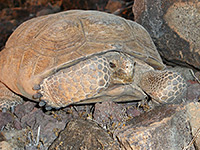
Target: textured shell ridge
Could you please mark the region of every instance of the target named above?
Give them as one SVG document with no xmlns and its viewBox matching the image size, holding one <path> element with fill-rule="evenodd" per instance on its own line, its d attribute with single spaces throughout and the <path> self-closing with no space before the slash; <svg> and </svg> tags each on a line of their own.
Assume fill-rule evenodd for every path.
<svg viewBox="0 0 200 150">
<path fill-rule="evenodd" d="M 71 22 L 76 22 L 73 20 L 77 20 L 80 21 L 80 25 L 81 27 L 80 31 L 81 31 L 84 38 L 80 38 L 85 40 L 83 41 L 77 46 L 74 45 L 75 43 L 77 44 L 79 40 L 75 41 L 76 38 L 72 37 L 70 38 L 74 40 L 71 42 L 67 41 L 66 43 L 70 43 L 73 45 L 68 45 L 70 46 L 66 49 L 66 47 L 60 48 L 60 49 L 58 48 L 59 46 L 55 44 L 55 41 L 51 39 L 51 36 L 49 39 L 45 39 L 49 37 L 49 35 L 39 39 L 41 40 L 38 41 L 42 42 L 39 44 L 35 44 L 39 42 L 33 39 L 33 43 L 32 41 L 31 46 L 32 50 L 36 51 L 40 54 L 38 55 L 48 55 L 44 49 L 53 51 L 55 51 L 49 54 L 50 57 L 52 55 L 54 58 L 57 54 L 57 58 L 58 57 L 64 54 L 64 52 L 65 54 L 67 49 L 71 47 L 73 49 L 69 49 L 69 51 L 76 53 L 79 55 L 80 55 L 80 52 L 78 52 L 79 47 L 84 46 L 82 45 L 87 44 L 87 41 L 90 41 L 89 38 L 85 37 L 85 31 L 84 27 L 86 26 L 87 28 L 87 25 L 83 25 L 82 20 L 80 19 L 88 18 L 88 16 L 91 20 L 95 20 L 97 18 L 96 15 L 94 16 L 91 15 L 91 12 L 97 14 L 99 13 L 99 17 L 101 14 L 101 12 L 85 11 L 87 12 L 82 12 L 83 15 L 79 15 L 79 18 L 73 16 L 77 16 L 76 12 L 73 13 L 69 13 L 70 16 L 74 18 Z M 120 43 L 119 40 L 112 39 L 111 41 L 99 41 L 94 38 L 94 43 L 109 43 L 113 42 L 116 43 Z M 70 21 L 69 17 L 66 19 L 67 18 L 63 18 L 68 15 L 69 14 L 65 13 L 61 13 L 61 18 L 60 20 L 64 22 L 68 21 L 68 22 Z M 128 32 L 130 30 L 130 26 L 127 22 L 127 21 L 120 17 L 120 19 L 119 19 L 116 17 L 115 16 L 114 20 L 122 20 L 124 25 L 125 23 L 129 29 L 125 28 Z M 42 47 L 43 43 L 50 43 L 48 42 L 52 42 L 54 47 L 53 49 L 48 49 L 48 47 Z M 43 28 L 47 28 L 49 25 L 46 26 L 44 25 L 42 29 L 40 29 L 34 37 L 34 39 L 39 37 L 42 33 L 49 33 L 44 31 L 42 32 L 40 32 Z M 42 18 L 48 20 L 48 18 L 52 18 L 52 16 L 55 16 L 55 15 L 55 14 L 50 17 L 48 17 Z M 65 39 L 60 41 L 61 45 L 65 45 L 66 44 L 61 44 L 65 41 Z M 101 22 L 101 21 L 97 23 L 101 23 L 106 26 L 106 22 Z M 40 45 L 40 47 L 35 47 L 32 45 Z M 55 33 L 55 38 L 58 39 L 57 35 Z M 108 14 L 108 16 L 113 17 L 113 15 Z M 58 51 L 63 51 L 63 53 L 58 53 Z M 105 20 L 103 18 L 97 19 L 101 20 Z M 74 23 L 73 25 L 72 24 L 73 28 L 75 27 Z M 125 39 L 124 43 L 128 38 L 124 38 Z M 105 33 L 103 33 L 103 35 L 108 35 Z M 54 31 L 55 27 L 51 30 Z M 48 22 L 44 24 L 50 24 Z M 76 11 L 79 13 L 80 13 L 80 11 Z M 53 34 L 53 32 L 49 32 L 52 34 Z M 135 38 L 131 40 L 136 40 Z M 147 53 L 148 53 L 148 51 L 144 51 Z M 85 55 L 87 54 L 83 54 L 81 55 Z M 57 16 L 59 16 L 60 15 L 56 15 Z M 91 30 L 88 31 L 91 32 Z M 54 32 L 57 33 L 57 31 Z M 89 15 L 84 15 L 87 14 Z M 61 64 L 56 64 L 59 65 Z M 123 24 L 122 26 L 124 26 Z M 133 34 L 132 32 L 131 34 Z M 143 53 L 142 55 L 144 55 Z M 78 56 L 80 57 L 82 56 Z M 55 63 L 54 65 L 56 65 Z M 116 18 L 118 19 L 115 19 Z M 148 57 L 148 54 L 147 55 Z M 70 59 L 69 60 L 70 62 Z"/>
</svg>

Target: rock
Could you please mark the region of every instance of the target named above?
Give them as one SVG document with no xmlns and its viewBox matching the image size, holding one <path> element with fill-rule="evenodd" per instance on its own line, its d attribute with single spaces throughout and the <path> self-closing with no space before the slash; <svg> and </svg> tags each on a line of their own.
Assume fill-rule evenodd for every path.
<svg viewBox="0 0 200 150">
<path fill-rule="evenodd" d="M 134 2 L 135 1 L 119 0 L 109 0 L 109 1 L 106 7 L 106 11 L 109 12 L 110 12 L 118 16 L 120 16 L 127 19 L 132 20 L 133 20 L 134 16 L 133 18 L 132 6 Z M 118 8 L 118 9 L 115 8 L 119 7 Z M 113 10 L 116 9 L 115 11 Z"/>
<path fill-rule="evenodd" d="M 6 150 L 10 147 L 12 149 L 14 148 L 19 149 L 36 150 L 39 145 L 41 149 L 47 149 L 58 136 L 60 132 L 64 129 L 67 123 L 73 118 L 86 118 L 91 109 L 91 105 L 85 106 L 87 105 L 72 107 L 68 107 L 63 110 L 44 112 L 42 108 L 38 108 L 36 103 L 28 101 L 24 103 L 19 105 L 15 109 L 14 114 L 8 113 L 4 113 L 0 112 L 0 126 L 3 130 L 2 129 L 2 134 L 7 136 L 5 140 L 5 138 L 1 138 L 1 133 L 0 136 L 0 147 L 2 146 Z M 39 135 L 39 144 L 37 144 L 36 140 Z M 18 140 L 20 137 L 21 141 Z M 39 134 L 38 133 L 39 130 Z"/>
<path fill-rule="evenodd" d="M 34 136 L 34 140 L 37 134 L 39 126 L 40 128 L 40 139 L 43 143 L 43 147 L 48 148 L 52 142 L 56 139 L 60 131 L 63 130 L 69 120 L 72 119 L 72 116 L 67 114 L 63 111 L 60 112 L 58 111 L 53 112 L 55 111 L 48 112 L 51 114 L 45 113 L 43 112 L 42 108 L 37 108 L 36 105 L 37 107 L 36 103 L 30 102 L 32 101 L 28 101 L 21 105 L 19 105 L 17 106 L 14 113 L 16 116 L 17 120 L 19 120 L 20 126 L 24 129 L 26 129 L 28 127 L 32 132 Z M 33 146 L 34 144 L 30 145 Z M 15 125 L 16 127 L 16 122 Z"/>
<path fill-rule="evenodd" d="M 95 107 L 93 115 L 93 120 L 99 124 L 99 125 L 105 129 L 109 130 L 113 130 L 120 125 L 122 125 L 124 121 L 125 122 L 127 118 L 126 109 L 122 104 L 118 104 L 112 101 L 103 101 L 105 102 L 95 104 Z"/>
<path fill-rule="evenodd" d="M 90 120 L 82 120 L 78 119 L 80 120 L 74 120 L 70 121 L 65 129 L 61 132 L 59 136 L 55 141 L 50 147 L 49 150 L 76 150 L 80 149 L 89 150 L 115 150 L 119 150 L 119 146 L 116 142 L 115 144 L 113 140 L 109 135 L 109 134 L 100 127 L 97 124 Z"/>
<path fill-rule="evenodd" d="M 104 10 L 105 7 L 108 1 L 109 0 L 89 0 L 85 1 L 81 0 L 63 0 L 62 8 L 63 6 L 64 10 L 75 9 L 81 9 L 90 10 L 88 9 L 95 10 Z"/>
<path fill-rule="evenodd" d="M 200 103 L 195 102 L 191 102 L 193 103 L 190 103 L 186 106 L 187 110 L 187 114 L 190 124 L 190 125 L 192 129 L 192 134 L 194 138 L 196 135 L 196 141 L 195 139 L 194 143 L 197 149 L 200 149 Z"/>
<path fill-rule="evenodd" d="M 2 10 L 4 8 L 13 7 L 17 7 L 22 6 L 22 1 L 17 0 L 17 1 L 4 0 L 0 0 L 0 10 Z"/>
<path fill-rule="evenodd" d="M 178 0 L 135 0 L 133 7 L 133 14 L 134 12 L 135 21 L 144 26 L 150 34 L 158 49 L 160 53 L 163 58 L 169 62 L 177 64 L 182 64 L 188 66 L 192 66 L 197 69 L 200 69 L 200 29 L 199 31 L 200 24 L 199 19 L 200 21 L 200 2 L 197 0 L 180 1 Z"/>
<path fill-rule="evenodd" d="M 9 7 L 9 1 L 5 0 L 0 0 L 0 10 L 2 10 L 4 8 Z"/>
<path fill-rule="evenodd" d="M 77 118 L 86 119 L 91 116 L 91 114 L 94 108 L 94 105 L 92 104 L 88 104 L 86 105 L 77 105 L 76 107 L 76 105 L 69 107 L 64 108 L 63 111 L 66 112 L 66 116 L 67 114 L 70 118 L 77 119 Z"/>
<path fill-rule="evenodd" d="M 46 15 L 59 12 L 61 9 L 59 5 L 56 5 L 54 6 L 49 3 L 48 4 L 46 7 L 42 8 L 42 10 L 38 11 L 36 14 L 37 17 L 40 16 Z"/>
<path fill-rule="evenodd" d="M 64 128 L 66 124 L 66 120 L 59 120 L 55 117 L 52 116 L 54 115 L 49 115 L 45 114 L 42 110 L 35 107 L 32 111 L 28 113 L 21 117 L 20 122 L 21 120 L 21 126 L 24 128 L 28 127 L 27 126 L 31 129 L 33 134 L 36 135 L 37 135 L 38 129 L 40 126 L 40 139 L 43 143 L 46 148 L 50 146 L 50 145 L 57 137 L 59 132 L 64 129 Z"/>
<path fill-rule="evenodd" d="M 26 129 L 19 130 L 15 130 L 5 131 L 0 132 L 0 136 L 4 137 L 3 138 L 3 140 L 0 140 L 0 149 L 3 150 L 37 150 L 44 150 L 48 148 L 49 147 L 44 147 L 43 143 L 44 142 L 40 140 L 40 134 L 36 134 L 36 136 L 30 128 L 26 128 Z"/>
<path fill-rule="evenodd" d="M 189 101 L 199 101 L 200 99 L 200 84 L 196 82 L 193 82 L 189 84 L 188 82 L 188 89 L 186 93 L 186 99 Z"/>
<path fill-rule="evenodd" d="M 0 142 L 0 146 L 2 149 L 3 150 L 17 150 L 24 149 L 24 146 L 26 143 L 27 142 L 26 135 L 27 130 L 10 130 L 12 131 L 7 131 L 1 132 L 1 134 L 4 138 L 4 140 Z"/>
<path fill-rule="evenodd" d="M 23 8 L 5 8 L 1 11 L 0 12 L 0 34 L 1 32 L 0 41 L 0 50 L 2 49 L 6 42 L 8 38 L 18 25 L 27 19 L 29 15 L 29 11 L 28 13 L 27 9 Z"/>
<path fill-rule="evenodd" d="M 14 113 L 17 117 L 21 119 L 23 117 L 28 114 L 32 111 L 33 111 L 33 110 L 36 105 L 37 104 L 30 101 L 29 101 L 25 102 L 25 103 L 21 105 L 17 105 L 15 109 Z"/>
<path fill-rule="evenodd" d="M 0 112 L 0 130 L 4 130 L 2 129 L 9 123 L 15 122 L 14 121 L 14 117 L 11 113 L 5 112 Z"/>
<path fill-rule="evenodd" d="M 108 12 L 114 13 L 114 12 L 123 7 L 124 3 L 122 0 L 109 0 L 105 8 L 107 11 L 108 9 Z"/>
<path fill-rule="evenodd" d="M 186 106 L 182 105 L 172 105 L 167 105 L 159 106 L 152 110 L 137 117 L 133 119 L 124 126 L 117 129 L 114 133 L 115 140 L 121 144 L 122 149 L 131 149 L 138 150 L 149 149 L 158 150 L 162 149 L 177 150 L 181 150 L 188 145 L 192 138 L 190 124 L 187 119 L 186 111 Z M 195 150 L 193 143 L 190 148 L 190 150 Z"/>
<path fill-rule="evenodd" d="M 43 6 L 49 3 L 49 0 L 26 0 L 26 5 L 31 6 L 38 6 L 43 5 Z M 54 0 L 52 0 L 52 1 L 53 1 Z"/>
<path fill-rule="evenodd" d="M 29 14 L 28 10 L 24 8 L 20 8 L 21 7 L 17 8 L 6 8 L 1 11 L 0 15 L 2 20 L 13 20 L 11 19 L 20 20 L 26 18 L 28 18 Z"/>
<path fill-rule="evenodd" d="M 4 48 L 3 47 L 5 44 L 8 38 L 11 34 L 12 33 L 14 28 L 15 28 L 15 25 L 9 21 L 1 21 L 0 19 L 0 34 L 1 32 L 0 41 L 0 50 Z"/>
</svg>

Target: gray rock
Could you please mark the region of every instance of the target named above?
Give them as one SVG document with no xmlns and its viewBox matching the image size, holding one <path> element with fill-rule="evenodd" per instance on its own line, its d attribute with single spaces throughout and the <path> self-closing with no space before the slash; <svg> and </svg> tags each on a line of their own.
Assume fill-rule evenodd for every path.
<svg viewBox="0 0 200 150">
<path fill-rule="evenodd" d="M 116 143 L 114 141 L 107 132 L 100 127 L 94 122 L 90 120 L 73 120 L 71 121 L 70 121 L 65 129 L 61 132 L 59 136 L 55 141 L 50 147 L 49 150 L 56 150 L 54 149 L 61 150 L 77 150 L 81 149 L 88 150 L 102 150 L 100 149 L 109 150 L 119 150 L 119 145 Z"/>
<path fill-rule="evenodd" d="M 168 0 L 134 0 L 133 10 L 135 21 L 144 26 L 150 34 L 157 47 L 159 52 L 166 62 L 170 62 L 174 64 L 184 65 L 188 66 L 192 66 L 197 69 L 200 69 L 200 36 L 200 32 L 199 28 L 200 24 L 199 1 L 197 0 L 189 0 L 185 1 L 173 0 L 174 1 Z"/>
<path fill-rule="evenodd" d="M 152 150 L 159 150 L 163 149 L 170 150 L 181 150 L 188 145 L 192 138 L 190 124 L 187 120 L 186 107 L 182 105 L 163 105 L 156 108 L 135 118 L 128 123 L 124 126 L 116 130 L 114 134 L 115 140 L 119 142 L 123 148 L 121 149 L 128 149 L 141 150 L 145 149 Z M 188 150 L 195 150 L 193 143 Z"/>
</svg>

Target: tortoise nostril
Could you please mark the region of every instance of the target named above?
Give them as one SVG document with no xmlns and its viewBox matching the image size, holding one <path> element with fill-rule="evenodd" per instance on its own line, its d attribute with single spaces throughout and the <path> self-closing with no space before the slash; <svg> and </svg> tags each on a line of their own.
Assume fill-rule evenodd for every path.
<svg viewBox="0 0 200 150">
<path fill-rule="evenodd" d="M 119 75 L 121 75 L 125 74 L 124 70 L 122 69 L 118 69 L 118 71 L 117 71 Z"/>
</svg>

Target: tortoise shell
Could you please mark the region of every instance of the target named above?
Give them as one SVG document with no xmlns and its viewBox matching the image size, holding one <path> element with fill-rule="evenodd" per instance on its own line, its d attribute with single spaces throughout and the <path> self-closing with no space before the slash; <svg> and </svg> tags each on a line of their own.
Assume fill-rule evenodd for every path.
<svg viewBox="0 0 200 150">
<path fill-rule="evenodd" d="M 146 30 L 140 25 L 135 22 L 107 13 L 96 11 L 72 10 L 34 18 L 25 22 L 18 27 L 10 37 L 7 42 L 5 48 L 1 51 L 0 58 L 0 80 L 13 91 L 30 99 L 35 92 L 32 88 L 35 84 L 39 84 L 42 80 L 54 72 L 60 69 L 64 66 L 70 66 L 90 56 L 103 53 L 114 50 L 128 54 L 145 62 L 156 69 L 162 69 L 166 66 L 162 62 L 161 58 L 157 51 L 155 46 Z"/>
</svg>

